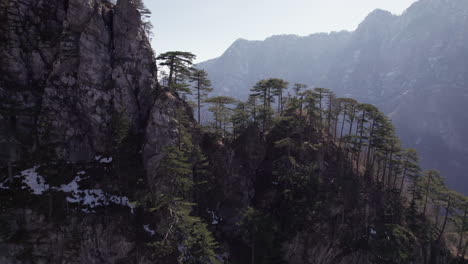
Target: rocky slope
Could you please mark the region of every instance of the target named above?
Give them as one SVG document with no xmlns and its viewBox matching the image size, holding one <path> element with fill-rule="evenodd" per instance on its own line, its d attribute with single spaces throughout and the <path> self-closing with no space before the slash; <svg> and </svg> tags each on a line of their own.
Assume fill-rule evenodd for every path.
<svg viewBox="0 0 468 264">
<path fill-rule="evenodd" d="M 362 101 L 375 104 L 392 117 L 406 146 L 417 148 L 422 157 L 422 162 L 425 167 L 441 170 L 453 188 L 467 193 L 468 179 L 465 172 L 468 159 L 468 143 L 464 135 L 468 132 L 468 117 L 465 113 L 467 101 L 467 64 L 468 50 L 467 46 L 468 4 L 463 0 L 420 0 L 414 4 L 399 17 L 382 10 L 373 11 L 359 26 L 354 32 L 337 32 L 329 34 L 314 34 L 306 37 L 290 36 L 275 36 L 262 41 L 237 40 L 220 58 L 201 63 L 200 67 L 206 69 L 218 93 L 245 98 L 255 82 L 262 78 L 279 77 L 291 82 L 305 83 L 312 87 L 328 87 L 341 96 L 352 97 Z"/>
</svg>

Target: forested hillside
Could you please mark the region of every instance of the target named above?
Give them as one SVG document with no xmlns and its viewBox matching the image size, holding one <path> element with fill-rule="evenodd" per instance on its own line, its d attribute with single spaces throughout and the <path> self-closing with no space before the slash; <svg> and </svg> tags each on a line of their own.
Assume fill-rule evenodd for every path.
<svg viewBox="0 0 468 264">
<path fill-rule="evenodd" d="M 393 120 L 405 146 L 419 150 L 423 167 L 440 169 L 446 176 L 451 187 L 467 193 L 468 179 L 466 175 L 468 161 L 467 142 L 465 136 L 468 132 L 468 115 L 465 114 L 468 101 L 467 79 L 468 73 L 466 59 L 468 55 L 468 2 L 464 0 L 420 0 L 407 9 L 402 15 L 397 16 L 382 10 L 373 11 L 353 32 L 341 32 L 314 34 L 304 37 L 290 35 L 274 36 L 262 41 L 249 41 L 241 39 L 232 44 L 221 57 L 199 64 L 199 67 L 206 70 L 213 82 L 216 93 L 246 99 L 250 88 L 260 79 L 275 77 L 282 78 L 290 82 L 301 82 L 313 87 L 328 87 L 339 96 L 350 97 L 363 102 L 376 105 Z"/>
</svg>

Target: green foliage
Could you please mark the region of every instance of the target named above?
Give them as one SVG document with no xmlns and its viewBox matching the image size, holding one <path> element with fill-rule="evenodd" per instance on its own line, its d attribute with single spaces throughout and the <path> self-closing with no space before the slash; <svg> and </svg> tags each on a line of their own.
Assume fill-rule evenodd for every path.
<svg viewBox="0 0 468 264">
<path fill-rule="evenodd" d="M 200 218 L 192 215 L 194 203 L 189 202 L 192 198 L 194 183 L 193 177 L 197 174 L 200 178 L 205 172 L 207 164 L 206 158 L 197 150 L 193 151 L 192 146 L 187 143 L 183 143 L 181 148 L 174 146 L 170 146 L 166 147 L 163 158 L 158 169 L 158 176 L 172 179 L 164 184 L 170 185 L 170 188 L 166 188 L 166 193 L 148 196 L 146 200 L 145 204 L 149 204 L 146 209 L 150 212 L 157 213 L 164 211 L 169 212 L 169 222 L 158 230 L 161 234 L 161 239 L 152 242 L 147 245 L 155 249 L 155 257 L 164 257 L 173 254 L 177 255 L 178 263 L 191 264 L 218 263 L 215 252 L 217 244 L 207 226 Z"/>
<path fill-rule="evenodd" d="M 181 92 L 186 94 L 190 92 L 189 85 L 182 82 L 191 76 L 191 72 L 190 68 L 193 63 L 193 61 L 196 57 L 195 55 L 189 52 L 175 51 L 170 51 L 159 55 L 156 59 L 163 62 L 158 63 L 161 66 L 167 66 L 169 69 L 168 84 L 167 84 L 169 88 L 177 92 Z"/>
<path fill-rule="evenodd" d="M 378 230 L 377 234 L 373 235 L 369 241 L 370 249 L 373 255 L 372 263 L 390 263 L 394 264 L 405 263 L 409 263 L 417 260 L 414 255 L 417 245 L 417 239 L 411 231 L 399 225 L 393 224 L 386 224 L 382 230 Z"/>
<path fill-rule="evenodd" d="M 186 153 L 182 152 L 178 147 L 170 146 L 165 148 L 165 157 L 161 160 L 160 165 L 158 169 L 158 174 L 170 176 L 174 179 L 175 185 L 175 191 L 171 195 L 178 197 L 189 198 L 193 186 L 192 173 L 192 168 L 190 163 L 189 158 Z"/>
<path fill-rule="evenodd" d="M 243 212 L 240 220 L 237 224 L 243 241 L 250 246 L 251 252 L 251 263 L 272 263 L 272 259 L 277 262 L 280 258 L 280 245 L 277 240 L 277 236 L 278 228 L 277 224 L 272 217 L 252 207 L 248 207 Z"/>
<path fill-rule="evenodd" d="M 215 251 L 217 247 L 217 243 L 214 239 L 210 231 L 208 231 L 207 226 L 200 218 L 191 216 L 192 204 L 184 203 L 180 203 L 174 211 L 175 220 L 176 224 L 175 228 L 178 232 L 179 239 L 181 242 L 178 247 L 178 250 L 180 254 L 179 263 L 195 264 L 210 263 L 217 263 Z"/>
<path fill-rule="evenodd" d="M 232 120 L 233 128 L 233 134 L 235 135 L 239 135 L 244 131 L 246 130 L 249 125 L 250 121 L 250 117 L 247 108 L 248 107 L 246 103 L 240 102 L 239 102 L 235 108 L 231 120 Z"/>
<path fill-rule="evenodd" d="M 250 96 L 254 98 L 258 98 L 260 102 L 260 107 L 258 107 L 258 118 L 260 122 L 261 120 L 263 130 L 269 129 L 272 124 L 272 117 L 274 112 L 271 105 L 274 101 L 274 96 L 278 97 L 277 101 L 278 103 L 278 113 L 281 113 L 283 109 L 283 102 L 282 98 L 283 96 L 283 92 L 287 87 L 288 83 L 282 79 L 272 78 L 267 80 L 262 80 L 256 83 L 254 87 L 251 88 L 251 92 L 252 92 Z"/>
<path fill-rule="evenodd" d="M 216 133 L 220 135 L 226 135 L 227 131 L 227 126 L 231 118 L 232 113 L 232 109 L 227 106 L 234 104 L 238 101 L 233 98 L 225 96 L 215 96 L 217 97 L 212 97 L 205 100 L 205 102 L 211 105 L 208 110 L 213 113 L 215 123 L 214 124 L 214 128 Z"/>
<path fill-rule="evenodd" d="M 195 68 L 192 68 L 192 73 L 189 79 L 194 85 L 192 88 L 194 90 L 195 94 L 195 99 L 197 100 L 198 118 L 198 122 L 200 125 L 201 121 L 201 111 L 202 103 L 206 98 L 208 94 L 208 93 L 213 91 L 213 88 L 211 86 L 211 82 L 207 77 L 208 74 L 204 70 L 200 70 Z"/>
</svg>

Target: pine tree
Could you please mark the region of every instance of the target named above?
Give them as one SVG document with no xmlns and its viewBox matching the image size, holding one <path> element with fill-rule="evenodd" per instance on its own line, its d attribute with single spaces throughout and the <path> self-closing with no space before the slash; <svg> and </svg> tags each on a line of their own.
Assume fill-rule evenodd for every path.
<svg viewBox="0 0 468 264">
<path fill-rule="evenodd" d="M 238 135 L 240 134 L 248 127 L 249 123 L 249 113 L 247 109 L 247 104 L 243 102 L 239 102 L 235 108 L 233 110 L 232 122 L 233 124 L 233 133 L 234 135 Z"/>
<path fill-rule="evenodd" d="M 190 81 L 194 84 L 193 89 L 195 92 L 195 96 L 197 101 L 198 119 L 198 124 L 202 123 L 201 122 L 201 111 L 202 103 L 206 98 L 208 94 L 208 93 L 213 91 L 213 88 L 211 86 L 211 81 L 207 78 L 207 74 L 206 71 L 194 68 L 190 77 Z"/>
<path fill-rule="evenodd" d="M 255 124 L 257 122 L 258 108 L 257 102 L 258 100 L 257 96 L 254 96 L 250 95 L 246 103 L 246 111 L 248 111 L 250 117 Z"/>
<path fill-rule="evenodd" d="M 324 88 L 316 88 L 313 90 L 317 95 L 318 101 L 319 117 L 320 125 L 319 129 L 321 134 L 324 127 L 323 128 L 323 124 L 325 115 L 325 111 L 326 112 L 328 107 L 326 107 L 325 103 L 325 99 L 330 99 L 332 94 L 333 94 L 331 90 Z M 330 105 L 330 100 L 328 102 Z"/>
<path fill-rule="evenodd" d="M 233 98 L 225 96 L 215 96 L 217 97 L 212 97 L 205 100 L 205 102 L 211 104 L 211 106 L 208 110 L 213 113 L 215 123 L 214 127 L 217 132 L 225 137 L 227 131 L 226 127 L 227 123 L 231 120 L 232 109 L 227 106 L 236 103 L 238 101 Z"/>
<path fill-rule="evenodd" d="M 264 131 L 268 128 L 272 117 L 271 103 L 274 101 L 273 96 L 270 85 L 269 86 L 268 80 L 261 80 L 255 84 L 255 85 L 251 90 L 252 93 L 249 95 L 254 97 L 259 98 L 262 105 L 259 110 L 258 118 L 262 121 L 262 127 Z"/>
<path fill-rule="evenodd" d="M 278 106 L 277 112 L 280 116 L 283 110 L 283 102 L 284 104 L 283 96 L 284 90 L 287 89 L 288 83 L 289 82 L 283 81 L 285 80 L 274 78 L 270 78 L 272 79 L 267 80 L 267 84 L 270 88 L 273 94 L 273 95 L 277 96 L 277 100 Z"/>
<path fill-rule="evenodd" d="M 418 155 L 415 149 L 405 149 L 403 153 L 402 162 L 402 172 L 400 188 L 400 194 L 403 194 L 404 190 L 403 191 L 405 180 L 408 179 L 412 182 L 413 182 L 417 181 L 417 177 L 419 177 L 421 170 L 418 164 L 419 160 Z M 414 196 L 415 198 L 416 193 L 413 193 L 413 198 Z M 412 192 L 415 192 L 417 190 L 412 190 Z"/>
<path fill-rule="evenodd" d="M 146 6 L 143 1 L 144 0 L 133 0 L 133 4 L 135 7 L 140 13 L 142 18 L 143 28 L 148 37 L 150 37 L 152 34 L 153 26 L 151 22 L 150 21 L 150 17 L 152 13 Z"/>
<path fill-rule="evenodd" d="M 176 91 L 180 91 L 187 92 L 188 87 L 182 83 L 179 83 L 179 81 L 183 80 L 191 75 L 190 67 L 193 63 L 193 61 L 196 57 L 195 55 L 189 52 L 175 51 L 170 51 L 159 55 L 156 59 L 162 61 L 158 64 L 161 66 L 166 66 L 169 68 L 168 87 Z"/>
</svg>

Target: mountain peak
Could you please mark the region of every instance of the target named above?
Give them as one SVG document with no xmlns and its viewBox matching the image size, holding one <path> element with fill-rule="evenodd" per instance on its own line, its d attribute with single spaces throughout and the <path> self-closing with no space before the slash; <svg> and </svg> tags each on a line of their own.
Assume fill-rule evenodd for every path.
<svg viewBox="0 0 468 264">
<path fill-rule="evenodd" d="M 391 13 L 391 12 L 384 10 L 380 9 L 376 9 L 370 13 L 359 26 L 358 30 L 362 28 L 377 27 L 393 22 L 394 20 L 398 18 L 398 16 Z"/>
<path fill-rule="evenodd" d="M 364 20 L 361 24 L 372 23 L 374 23 L 378 21 L 385 21 L 396 18 L 397 16 L 386 10 L 380 9 L 376 9 L 370 13 Z"/>
</svg>

